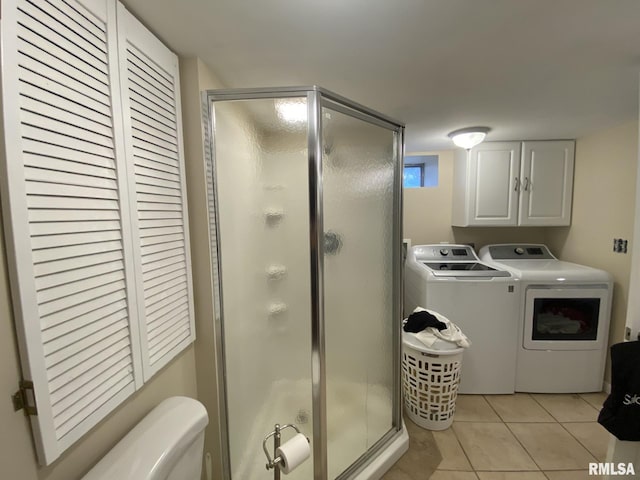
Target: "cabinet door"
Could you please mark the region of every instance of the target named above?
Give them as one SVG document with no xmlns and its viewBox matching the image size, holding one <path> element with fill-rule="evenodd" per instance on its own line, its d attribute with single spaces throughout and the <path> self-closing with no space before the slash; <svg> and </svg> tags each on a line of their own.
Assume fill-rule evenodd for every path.
<svg viewBox="0 0 640 480">
<path fill-rule="evenodd" d="M 529 226 L 565 226 L 570 224 L 571 212 L 574 160 L 574 149 L 575 145 L 573 141 L 533 141 L 523 142 L 522 161 L 522 188 L 519 212 L 519 224 Z"/>
<path fill-rule="evenodd" d="M 469 225 L 483 226 L 508 226 L 517 224 L 517 209 L 520 163 L 520 142 L 493 142 L 480 145 L 472 149 L 469 154 L 470 169 L 469 200 Z"/>
<path fill-rule="evenodd" d="M 131 236 L 119 101 L 117 65 L 116 3 L 104 0 L 70 0 L 53 2 L 8 0 L 2 2 L 2 83 L 5 150 L 0 166 L 1 192 L 17 334 L 24 379 L 32 381 L 37 413 L 30 415 L 39 462 L 46 466 L 143 384 L 133 281 Z"/>
<path fill-rule="evenodd" d="M 185 172 L 182 132 L 178 58 L 118 2 L 117 11 L 118 40 L 126 165 L 132 202 L 131 214 L 135 277 L 138 297 L 138 312 L 143 370 L 145 382 L 195 340 L 195 336 Z"/>
</svg>

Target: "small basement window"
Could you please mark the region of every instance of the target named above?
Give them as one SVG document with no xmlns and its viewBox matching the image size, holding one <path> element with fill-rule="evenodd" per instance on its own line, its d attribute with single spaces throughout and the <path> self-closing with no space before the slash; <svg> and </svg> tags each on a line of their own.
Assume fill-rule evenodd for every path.
<svg viewBox="0 0 640 480">
<path fill-rule="evenodd" d="M 404 161 L 403 184 L 404 188 L 434 187 L 438 185 L 438 155 L 417 155 L 413 156 L 406 156 Z"/>
</svg>

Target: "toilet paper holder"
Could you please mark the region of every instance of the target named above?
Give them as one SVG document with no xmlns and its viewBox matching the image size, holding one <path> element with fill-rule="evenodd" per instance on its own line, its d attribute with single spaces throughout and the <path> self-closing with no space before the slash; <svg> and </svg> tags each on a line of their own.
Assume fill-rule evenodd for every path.
<svg viewBox="0 0 640 480">
<path fill-rule="evenodd" d="M 280 465 L 283 461 L 280 456 L 276 457 L 276 451 L 281 445 L 281 432 L 288 428 L 292 428 L 299 434 L 301 433 L 298 427 L 292 424 L 287 424 L 283 425 L 275 424 L 274 431 L 270 432 L 263 440 L 263 449 L 268 461 L 266 465 L 266 470 L 274 469 L 274 480 L 280 480 Z M 274 456 L 273 461 L 267 447 L 267 443 L 270 437 L 274 437 L 274 447 L 273 445 Z"/>
</svg>

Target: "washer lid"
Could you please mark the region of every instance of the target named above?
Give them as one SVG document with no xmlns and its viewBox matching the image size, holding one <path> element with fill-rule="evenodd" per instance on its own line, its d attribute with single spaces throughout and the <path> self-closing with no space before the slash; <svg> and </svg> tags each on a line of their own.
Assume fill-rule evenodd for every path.
<svg viewBox="0 0 640 480">
<path fill-rule="evenodd" d="M 509 272 L 500 270 L 480 262 L 420 262 L 430 269 L 432 274 L 439 277 L 512 277 Z"/>
</svg>

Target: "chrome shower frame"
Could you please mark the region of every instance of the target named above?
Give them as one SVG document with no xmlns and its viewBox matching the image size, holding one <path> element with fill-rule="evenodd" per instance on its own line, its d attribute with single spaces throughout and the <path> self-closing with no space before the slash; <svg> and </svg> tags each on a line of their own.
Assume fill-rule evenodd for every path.
<svg viewBox="0 0 640 480">
<path fill-rule="evenodd" d="M 221 280 L 222 276 L 218 238 L 220 238 L 217 187 L 215 172 L 215 102 L 220 101 L 306 97 L 308 128 L 308 167 L 311 287 L 311 369 L 313 420 L 313 436 L 312 443 L 314 480 L 327 480 L 327 423 L 324 302 L 324 245 L 322 159 L 322 125 L 321 112 L 323 106 L 392 131 L 395 138 L 394 153 L 396 160 L 394 168 L 393 220 L 393 379 L 392 428 L 336 479 L 348 480 L 369 465 L 381 451 L 395 440 L 402 430 L 401 358 L 401 334 L 403 278 L 402 253 L 402 183 L 404 148 L 404 124 L 378 112 L 318 86 L 298 86 L 294 87 L 209 90 L 202 93 L 202 114 L 207 182 L 211 255 L 214 284 L 215 330 L 221 453 L 224 479 L 231 480 L 231 476 L 226 385 L 227 381 L 225 359 L 223 301 Z"/>
</svg>

